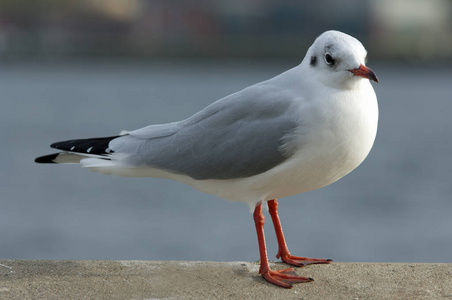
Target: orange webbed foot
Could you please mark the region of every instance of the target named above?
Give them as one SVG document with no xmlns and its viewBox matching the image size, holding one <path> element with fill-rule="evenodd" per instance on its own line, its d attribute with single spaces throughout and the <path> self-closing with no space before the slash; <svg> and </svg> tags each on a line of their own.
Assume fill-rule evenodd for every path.
<svg viewBox="0 0 452 300">
<path fill-rule="evenodd" d="M 288 269 L 277 270 L 273 270 L 269 269 L 267 272 L 262 272 L 262 276 L 269 282 L 278 286 L 286 288 L 291 288 L 293 284 L 298 283 L 310 282 L 314 279 L 306 277 L 298 276 L 293 268 L 286 268 Z"/>
<path fill-rule="evenodd" d="M 328 264 L 332 262 L 332 260 L 330 259 L 322 259 L 303 257 L 295 256 L 290 254 L 286 254 L 281 256 L 281 260 L 286 263 L 294 266 L 301 267 L 312 264 Z"/>
</svg>

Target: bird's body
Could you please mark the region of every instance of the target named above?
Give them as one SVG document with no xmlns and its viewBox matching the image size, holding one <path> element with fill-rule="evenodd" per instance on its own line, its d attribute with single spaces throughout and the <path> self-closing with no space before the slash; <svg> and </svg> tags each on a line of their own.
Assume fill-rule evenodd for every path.
<svg viewBox="0 0 452 300">
<path fill-rule="evenodd" d="M 329 31 L 320 36 L 309 50 L 301 64 L 271 79 L 251 86 L 217 101 L 186 120 L 165 124 L 148 126 L 116 137 L 82 140 L 74 140 L 56 143 L 51 146 L 65 152 L 38 158 L 37 162 L 80 163 L 94 171 L 123 176 L 168 178 L 188 184 L 199 190 L 229 200 L 246 202 L 253 208 L 265 201 L 310 191 L 331 184 L 353 170 L 365 159 L 373 144 L 377 132 L 378 110 L 376 96 L 368 79 L 378 81 L 371 70 L 364 66 L 366 51 L 356 39 L 337 31 Z"/>
<path fill-rule="evenodd" d="M 363 101 L 363 95 L 354 91 L 337 92 L 326 89 L 325 94 L 310 98 L 311 101 L 300 98 L 292 98 L 296 101 L 303 102 L 303 106 L 293 102 L 287 112 L 296 124 L 295 128 L 284 136 L 288 141 L 280 146 L 282 151 L 289 152 L 286 159 L 278 165 L 262 173 L 249 177 L 224 180 L 210 179 L 206 181 L 194 180 L 189 176 L 171 175 L 169 178 L 184 182 L 204 192 L 216 195 L 224 199 L 247 202 L 253 208 L 260 201 L 290 196 L 317 189 L 335 182 L 356 168 L 365 158 L 373 145 L 377 128 L 378 112 L 376 98 L 368 81 L 362 81 L 366 89 L 363 94 L 368 97 L 367 101 Z M 312 126 L 302 126 L 302 124 L 312 124 Z M 303 121 L 297 116 L 304 116 Z M 342 101 L 335 101 L 340 97 Z M 298 88 L 303 90 L 301 84 Z"/>
</svg>

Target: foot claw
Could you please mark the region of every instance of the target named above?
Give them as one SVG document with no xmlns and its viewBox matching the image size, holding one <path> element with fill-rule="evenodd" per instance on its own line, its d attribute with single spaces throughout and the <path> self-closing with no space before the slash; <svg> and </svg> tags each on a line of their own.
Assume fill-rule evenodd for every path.
<svg viewBox="0 0 452 300">
<path fill-rule="evenodd" d="M 314 264 L 328 264 L 332 262 L 332 260 L 330 259 L 321 259 L 311 258 L 294 256 L 289 254 L 287 255 L 281 256 L 281 260 L 286 263 L 292 265 L 299 267 L 303 267 L 307 265 Z"/>
<path fill-rule="evenodd" d="M 294 283 L 299 283 L 310 282 L 314 279 L 306 277 L 298 276 L 293 268 L 286 268 L 288 269 L 276 270 L 268 270 L 267 272 L 263 272 L 262 275 L 267 281 L 273 284 L 286 288 L 291 288 Z"/>
</svg>

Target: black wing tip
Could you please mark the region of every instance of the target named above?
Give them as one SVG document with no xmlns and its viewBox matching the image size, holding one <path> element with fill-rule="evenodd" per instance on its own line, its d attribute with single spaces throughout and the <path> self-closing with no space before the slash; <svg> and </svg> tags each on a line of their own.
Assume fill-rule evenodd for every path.
<svg viewBox="0 0 452 300">
<path fill-rule="evenodd" d="M 108 143 L 112 140 L 121 136 L 118 136 L 114 136 L 97 138 L 70 140 L 58 142 L 51 144 L 50 147 L 55 149 L 77 153 L 97 155 L 109 155 L 115 152 L 108 148 Z M 56 159 L 60 153 L 55 153 L 35 158 L 35 163 L 49 164 L 50 163 L 56 163 Z"/>
<path fill-rule="evenodd" d="M 35 158 L 34 162 L 37 163 L 57 163 L 54 161 L 59 154 L 60 153 L 56 153 L 54 154 L 53 154 L 42 156 Z"/>
<path fill-rule="evenodd" d="M 68 147 L 72 147 L 70 146 L 76 143 L 77 142 L 82 140 L 68 140 L 66 141 L 62 141 L 53 143 L 49 146 L 52 148 L 62 150 L 69 150 Z"/>
<path fill-rule="evenodd" d="M 116 136 L 104 137 L 96 138 L 80 139 L 63 141 L 54 143 L 49 146 L 51 147 L 60 150 L 79 153 L 85 153 L 97 155 L 101 155 L 110 154 L 114 152 L 107 147 L 110 141 L 116 138 L 121 137 L 121 135 Z"/>
</svg>

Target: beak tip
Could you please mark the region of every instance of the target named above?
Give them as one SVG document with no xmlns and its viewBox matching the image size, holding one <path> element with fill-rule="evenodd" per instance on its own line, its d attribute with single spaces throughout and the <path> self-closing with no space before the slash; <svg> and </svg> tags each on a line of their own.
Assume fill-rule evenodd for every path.
<svg viewBox="0 0 452 300">
<path fill-rule="evenodd" d="M 379 80 L 375 74 L 375 77 L 371 79 L 375 82 L 378 83 L 379 83 Z"/>
</svg>

